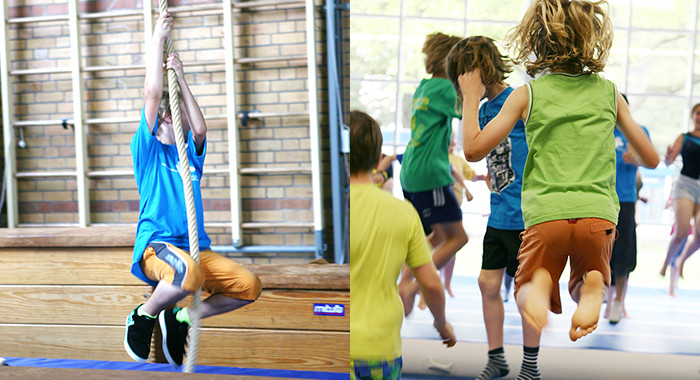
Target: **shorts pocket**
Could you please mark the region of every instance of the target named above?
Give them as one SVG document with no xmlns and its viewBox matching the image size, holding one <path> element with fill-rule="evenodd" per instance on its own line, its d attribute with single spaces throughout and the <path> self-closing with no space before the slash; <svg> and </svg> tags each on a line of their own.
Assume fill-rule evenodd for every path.
<svg viewBox="0 0 700 380">
<path fill-rule="evenodd" d="M 594 220 L 589 224 L 590 232 L 594 234 L 603 231 L 608 235 L 612 234 L 616 228 L 615 224 L 607 220 Z"/>
</svg>

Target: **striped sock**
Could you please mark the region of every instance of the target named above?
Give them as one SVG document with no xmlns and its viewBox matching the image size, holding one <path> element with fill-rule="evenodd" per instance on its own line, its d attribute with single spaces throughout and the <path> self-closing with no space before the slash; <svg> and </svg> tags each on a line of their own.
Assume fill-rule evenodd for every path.
<svg viewBox="0 0 700 380">
<path fill-rule="evenodd" d="M 499 347 L 488 352 L 488 361 L 486 366 L 481 373 L 477 379 L 478 380 L 488 380 L 500 377 L 506 376 L 509 372 L 509 368 L 505 360 L 504 351 L 503 347 Z"/>
<path fill-rule="evenodd" d="M 523 360 L 520 372 L 516 380 L 540 380 L 541 377 L 537 363 L 538 354 L 539 346 L 535 347 L 531 347 L 523 346 Z"/>
</svg>

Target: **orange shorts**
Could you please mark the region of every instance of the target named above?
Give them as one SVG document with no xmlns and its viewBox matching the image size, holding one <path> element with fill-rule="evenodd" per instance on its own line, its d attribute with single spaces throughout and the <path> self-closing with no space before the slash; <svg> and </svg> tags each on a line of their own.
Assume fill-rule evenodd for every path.
<svg viewBox="0 0 700 380">
<path fill-rule="evenodd" d="M 168 243 L 158 242 L 152 242 L 145 251 L 141 263 L 141 268 L 146 276 L 155 281 L 165 281 L 190 292 L 194 292 L 201 287 L 205 291 L 211 294 L 222 294 L 231 298 L 243 300 L 255 300 L 259 297 L 262 287 L 259 278 L 252 272 L 233 261 L 209 250 L 200 251 L 200 265 L 190 257 L 189 253 Z"/>
<path fill-rule="evenodd" d="M 541 223 L 530 227 L 521 234 L 522 243 L 518 255 L 519 265 L 515 277 L 515 287 L 514 291 L 516 296 L 520 286 L 529 281 L 537 268 L 545 268 L 550 274 L 554 285 L 552 290 L 550 310 L 558 314 L 562 313 L 558 282 L 569 258 L 571 270 L 568 287 L 570 295 L 577 284 L 588 271 L 597 270 L 603 274 L 606 287 L 610 285 L 610 259 L 614 240 L 618 237 L 615 224 L 607 220 L 598 218 L 581 218 L 568 220 L 558 220 Z"/>
</svg>

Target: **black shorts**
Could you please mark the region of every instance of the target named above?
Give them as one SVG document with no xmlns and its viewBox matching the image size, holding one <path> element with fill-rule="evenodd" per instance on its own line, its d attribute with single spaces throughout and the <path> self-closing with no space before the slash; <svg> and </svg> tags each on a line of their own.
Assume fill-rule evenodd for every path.
<svg viewBox="0 0 700 380">
<path fill-rule="evenodd" d="M 524 230 L 506 230 L 498 229 L 487 226 L 483 241 L 483 252 L 481 269 L 488 270 L 506 268 L 506 273 L 511 276 L 514 277 L 518 266 L 518 260 L 517 258 L 521 242 L 520 235 Z"/>
<path fill-rule="evenodd" d="M 431 226 L 440 223 L 445 223 L 458 222 L 462 220 L 462 212 L 457 202 L 450 184 L 443 187 L 421 192 L 411 192 L 403 191 L 404 197 L 412 203 L 419 215 L 426 235 L 428 235 L 432 230 Z"/>
<path fill-rule="evenodd" d="M 637 256 L 635 209 L 636 202 L 620 202 L 620 210 L 618 220 L 617 228 L 619 235 L 613 246 L 610 263 L 612 274 L 612 278 L 626 276 L 636 268 Z"/>
</svg>

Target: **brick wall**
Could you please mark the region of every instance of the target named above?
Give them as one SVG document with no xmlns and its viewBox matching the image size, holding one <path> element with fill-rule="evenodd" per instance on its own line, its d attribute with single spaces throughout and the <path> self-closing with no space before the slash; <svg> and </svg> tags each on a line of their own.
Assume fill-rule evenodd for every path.
<svg viewBox="0 0 700 380">
<path fill-rule="evenodd" d="M 223 16 L 214 11 L 175 13 L 174 45 L 184 62 L 188 83 L 205 115 L 226 114 L 226 87 L 224 65 L 188 66 L 192 62 L 224 59 Z M 239 111 L 254 110 L 265 112 L 303 111 L 308 109 L 306 61 L 283 61 L 237 66 L 237 102 Z M 281 7 L 233 12 L 235 57 L 257 57 L 304 54 L 306 37 L 304 8 Z M 310 164 L 308 117 L 287 117 L 250 120 L 247 126 L 240 125 L 239 147 L 241 167 L 293 167 Z M 241 176 L 243 222 L 313 222 L 311 175 Z M 83 66 L 141 65 L 144 59 L 144 23 L 142 14 L 118 18 L 84 19 L 80 21 Z M 125 69 L 114 71 L 83 72 L 85 118 L 139 118 L 143 101 L 143 69 Z M 71 63 L 68 21 L 9 24 L 11 69 L 70 68 Z M 59 120 L 73 118 L 73 94 L 69 72 L 13 76 L 12 90 L 14 120 Z M 72 178 L 18 178 L 19 220 L 21 224 L 78 222 L 76 181 Z M 72 126 L 49 125 L 21 127 L 27 148 L 17 148 L 17 172 L 75 171 L 75 141 Z M 133 176 L 117 177 L 90 177 L 89 192 L 92 223 L 135 223 L 138 218 L 139 197 Z M 131 170 L 130 141 L 138 122 L 87 125 L 88 171 Z M 325 68 L 325 14 L 321 6 L 316 7 L 318 61 L 320 65 L 319 91 L 324 197 L 330 198 L 327 107 L 327 86 Z M 205 222 L 230 222 L 229 175 L 209 174 L 202 181 Z M 314 245 L 313 229 L 268 229 L 244 230 L 244 244 L 249 245 Z M 228 168 L 228 134 L 225 120 L 209 120 L 208 125 L 208 153 L 204 170 Z M 66 0 L 8 0 L 9 17 L 43 16 L 69 13 Z M 135 0 L 81 1 L 81 12 L 141 10 L 144 3 Z M 215 245 L 231 245 L 230 228 L 207 228 Z M 257 255 L 254 261 L 302 261 L 314 255 L 310 254 L 287 255 Z M 216 0 L 169 0 L 169 7 L 220 2 Z M 331 218 L 326 212 L 326 240 L 332 251 Z M 21 129 L 16 128 L 17 140 Z"/>
</svg>

